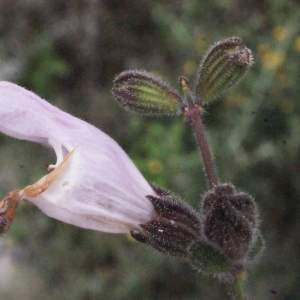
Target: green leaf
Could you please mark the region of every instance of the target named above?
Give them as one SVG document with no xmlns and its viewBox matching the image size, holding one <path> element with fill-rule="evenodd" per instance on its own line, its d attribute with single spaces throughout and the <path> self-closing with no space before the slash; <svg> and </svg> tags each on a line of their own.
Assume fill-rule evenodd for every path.
<svg viewBox="0 0 300 300">
<path fill-rule="evenodd" d="M 151 75 L 144 71 L 125 71 L 115 78 L 112 92 L 114 96 L 126 109 L 146 115 L 174 115 L 180 113 L 181 96 L 177 92 L 173 90 L 165 83 L 158 78 Z"/>
<path fill-rule="evenodd" d="M 251 50 L 244 46 L 241 38 L 233 37 L 221 41 L 212 46 L 204 57 L 198 71 L 196 78 L 196 94 L 198 103 L 202 104 L 202 101 L 207 102 L 212 100 L 224 93 L 241 79 L 249 69 L 253 63 L 253 58 L 251 52 Z"/>
</svg>

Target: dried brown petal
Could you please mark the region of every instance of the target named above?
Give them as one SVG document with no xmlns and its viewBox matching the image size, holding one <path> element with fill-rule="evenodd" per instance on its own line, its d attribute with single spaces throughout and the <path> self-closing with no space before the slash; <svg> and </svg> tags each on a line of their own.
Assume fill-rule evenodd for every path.
<svg viewBox="0 0 300 300">
<path fill-rule="evenodd" d="M 24 194 L 24 196 L 31 197 L 36 197 L 47 189 L 58 177 L 69 163 L 76 148 L 72 150 L 58 166 L 57 168 L 56 168 L 48 174 L 43 177 L 38 181 L 35 183 L 24 188 L 22 191 Z"/>
<path fill-rule="evenodd" d="M 0 203 L 0 234 L 7 232 L 16 214 L 16 210 L 19 204 L 20 200 L 20 190 L 16 190 L 14 191 L 9 193 Z"/>
</svg>

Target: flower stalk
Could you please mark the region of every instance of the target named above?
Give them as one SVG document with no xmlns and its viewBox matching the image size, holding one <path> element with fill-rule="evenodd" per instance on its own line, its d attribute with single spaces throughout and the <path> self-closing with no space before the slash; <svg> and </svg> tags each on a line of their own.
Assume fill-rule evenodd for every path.
<svg viewBox="0 0 300 300">
<path fill-rule="evenodd" d="M 234 276 L 229 284 L 229 288 L 230 292 L 228 292 L 232 295 L 232 299 L 235 300 L 248 300 L 248 298 L 244 291 L 244 282 L 245 272 L 241 272 L 235 275 Z"/>
<path fill-rule="evenodd" d="M 209 185 L 210 189 L 218 185 L 218 179 L 215 164 L 214 159 L 210 150 L 203 124 L 200 113 L 197 107 L 196 106 L 190 109 L 189 110 L 187 116 L 190 120 L 192 125 L 195 132 L 197 141 L 200 148 L 204 164 L 205 172 Z"/>
<path fill-rule="evenodd" d="M 187 104 L 183 109 L 184 116 L 189 119 L 192 126 L 195 132 L 197 141 L 199 146 L 203 161 L 206 176 L 210 189 L 218 185 L 218 179 L 214 160 L 209 146 L 204 127 L 201 117 L 201 112 L 203 111 L 203 107 L 201 105 L 195 104 L 195 100 L 189 88 L 188 81 L 186 77 L 180 77 L 179 82 L 185 97 Z"/>
</svg>

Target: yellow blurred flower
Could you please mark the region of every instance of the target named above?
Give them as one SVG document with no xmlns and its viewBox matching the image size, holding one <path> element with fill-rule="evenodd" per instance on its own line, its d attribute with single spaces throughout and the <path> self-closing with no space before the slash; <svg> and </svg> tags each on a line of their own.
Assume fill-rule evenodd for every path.
<svg viewBox="0 0 300 300">
<path fill-rule="evenodd" d="M 196 62 L 194 61 L 189 61 L 185 62 L 183 69 L 184 69 L 184 73 L 186 76 L 190 76 L 195 75 L 196 71 L 197 73 L 197 68 L 198 66 Z"/>
<path fill-rule="evenodd" d="M 200 33 L 199 35 L 199 32 L 195 38 L 195 47 L 198 52 L 202 54 L 203 54 L 203 51 L 209 46 L 208 44 L 206 35 Z"/>
<path fill-rule="evenodd" d="M 288 35 L 288 29 L 283 26 L 276 26 L 273 31 L 273 35 L 274 37 L 277 41 L 281 41 L 285 40 Z"/>
<path fill-rule="evenodd" d="M 300 36 L 296 38 L 294 44 L 294 49 L 299 52 L 300 52 Z"/>
<path fill-rule="evenodd" d="M 265 69 L 270 70 L 274 70 L 280 67 L 284 62 L 286 58 L 286 55 L 284 51 L 276 50 L 272 49 L 272 47 L 268 44 L 261 44 L 258 49 L 258 53 L 259 52 L 262 59 L 262 64 L 264 68 Z"/>
<path fill-rule="evenodd" d="M 264 67 L 267 69 L 276 69 L 283 64 L 284 61 L 286 56 L 284 52 L 280 51 L 275 51 L 267 54 L 264 58 Z"/>
<path fill-rule="evenodd" d="M 163 167 L 161 163 L 156 159 L 150 159 L 152 160 L 148 160 L 147 165 L 148 170 L 151 174 L 155 175 L 160 173 L 163 169 Z"/>
</svg>

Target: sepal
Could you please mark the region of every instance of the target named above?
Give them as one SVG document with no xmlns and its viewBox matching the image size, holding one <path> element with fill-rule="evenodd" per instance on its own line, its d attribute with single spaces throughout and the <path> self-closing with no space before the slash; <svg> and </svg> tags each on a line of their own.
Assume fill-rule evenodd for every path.
<svg viewBox="0 0 300 300">
<path fill-rule="evenodd" d="M 153 186 L 153 188 L 157 196 L 146 196 L 151 201 L 158 216 L 149 222 L 140 225 L 142 231 L 140 232 L 132 231 L 131 234 L 137 241 L 145 243 L 164 253 L 183 258 L 187 258 L 188 250 L 193 243 L 198 240 L 201 233 L 201 220 L 198 214 L 187 204 L 183 201 L 168 192 Z"/>
<path fill-rule="evenodd" d="M 204 197 L 202 208 L 203 220 L 203 233 L 210 243 L 214 244 L 221 249 L 226 256 L 233 261 L 237 261 L 246 257 L 250 249 L 255 238 L 257 229 L 256 227 L 257 219 L 256 215 L 257 213 L 253 199 L 248 195 L 244 193 L 237 193 L 234 187 L 225 183 L 216 187 L 207 193 Z"/>
<path fill-rule="evenodd" d="M 156 193 L 160 194 L 158 197 L 152 196 L 146 196 L 151 201 L 154 206 L 156 213 L 163 218 L 177 222 L 183 224 L 188 227 L 195 232 L 196 235 L 200 235 L 201 227 L 201 221 L 200 217 L 194 209 L 185 202 L 173 195 L 163 190 L 156 187 L 152 186 Z"/>
<path fill-rule="evenodd" d="M 189 252 L 189 260 L 192 266 L 196 269 L 205 273 L 214 275 L 226 273 L 230 272 L 231 268 L 230 263 L 225 255 L 218 249 L 209 244 L 205 243 L 201 241 L 198 241 L 191 245 Z"/>
<path fill-rule="evenodd" d="M 141 224 L 141 226 L 148 237 L 148 241 L 147 243 L 161 252 L 169 254 L 173 256 L 185 257 L 187 254 L 187 250 L 192 243 L 197 240 L 197 236 L 187 227 L 182 224 L 162 218 L 158 218 L 145 224 Z"/>
</svg>

